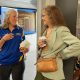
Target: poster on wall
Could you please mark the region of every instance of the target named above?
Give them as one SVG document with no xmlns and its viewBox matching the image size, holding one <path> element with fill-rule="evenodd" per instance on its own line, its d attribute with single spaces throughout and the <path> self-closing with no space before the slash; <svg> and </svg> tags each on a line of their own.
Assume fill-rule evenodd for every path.
<svg viewBox="0 0 80 80">
<path fill-rule="evenodd" d="M 5 15 L 6 11 L 8 11 L 10 9 L 16 9 L 18 12 L 18 17 L 19 15 L 18 20 L 18 25 L 19 25 L 23 28 L 24 32 L 24 34 L 31 34 L 35 32 L 36 32 L 36 9 L 33 9 L 29 8 L 31 9 L 27 8 L 21 8 L 15 7 L 17 8 L 7 7 L 0 7 L 0 25 L 2 25 L 4 21 L 3 22 Z"/>
</svg>

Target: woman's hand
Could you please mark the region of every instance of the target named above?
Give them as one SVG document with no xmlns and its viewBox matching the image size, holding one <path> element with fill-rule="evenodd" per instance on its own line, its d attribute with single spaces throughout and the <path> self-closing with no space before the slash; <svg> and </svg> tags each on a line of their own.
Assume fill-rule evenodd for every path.
<svg viewBox="0 0 80 80">
<path fill-rule="evenodd" d="M 2 38 L 3 39 L 6 41 L 7 41 L 13 38 L 15 36 L 11 33 L 9 33 L 5 34 Z"/>
<path fill-rule="evenodd" d="M 38 46 L 41 48 L 45 47 L 46 45 L 40 38 L 38 41 Z"/>
<path fill-rule="evenodd" d="M 20 51 L 24 54 L 26 54 L 29 50 L 29 49 L 24 47 L 20 47 Z"/>
</svg>

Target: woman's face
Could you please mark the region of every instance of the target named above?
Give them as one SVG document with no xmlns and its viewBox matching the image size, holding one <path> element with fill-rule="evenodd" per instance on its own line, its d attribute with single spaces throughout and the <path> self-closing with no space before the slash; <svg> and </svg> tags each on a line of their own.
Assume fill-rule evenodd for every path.
<svg viewBox="0 0 80 80">
<path fill-rule="evenodd" d="M 12 11 L 10 14 L 9 20 L 10 24 L 10 25 L 15 26 L 18 20 L 18 15 L 16 11 Z"/>
<path fill-rule="evenodd" d="M 42 20 L 44 25 L 48 25 L 50 23 L 49 16 L 48 16 L 46 11 L 43 11 L 42 14 Z"/>
</svg>

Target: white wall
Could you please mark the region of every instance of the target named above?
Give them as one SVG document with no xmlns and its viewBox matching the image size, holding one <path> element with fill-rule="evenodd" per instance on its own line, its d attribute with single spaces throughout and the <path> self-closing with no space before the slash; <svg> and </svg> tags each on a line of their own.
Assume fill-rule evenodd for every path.
<svg viewBox="0 0 80 80">
<path fill-rule="evenodd" d="M 30 41 L 30 45 L 31 43 L 29 51 L 26 55 L 27 56 L 25 62 L 25 66 L 24 79 L 22 80 L 34 80 L 36 73 L 36 66 L 34 64 L 36 63 L 36 59 L 37 55 L 36 57 L 37 53 L 37 45 L 36 47 L 37 43 L 37 34 L 35 32 L 34 34 L 26 35 L 26 40 Z"/>
</svg>

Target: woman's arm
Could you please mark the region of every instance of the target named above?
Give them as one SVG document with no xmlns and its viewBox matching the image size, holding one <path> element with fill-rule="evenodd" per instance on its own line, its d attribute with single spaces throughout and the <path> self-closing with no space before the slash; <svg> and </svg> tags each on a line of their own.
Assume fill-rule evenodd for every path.
<svg viewBox="0 0 80 80">
<path fill-rule="evenodd" d="M 12 33 L 8 33 L 10 34 L 5 34 L 0 40 L 0 50 L 2 48 L 5 42 L 13 38 L 14 37 Z"/>
<path fill-rule="evenodd" d="M 76 37 L 71 34 L 68 28 L 64 27 L 61 32 L 61 36 L 64 43 L 68 45 L 65 49 L 63 49 L 62 53 L 64 56 L 64 58 L 77 57 L 79 54 L 80 56 L 80 40 Z"/>
<path fill-rule="evenodd" d="M 6 41 L 2 38 L 1 40 L 0 38 L 0 49 L 1 49 L 5 42 Z"/>
</svg>

